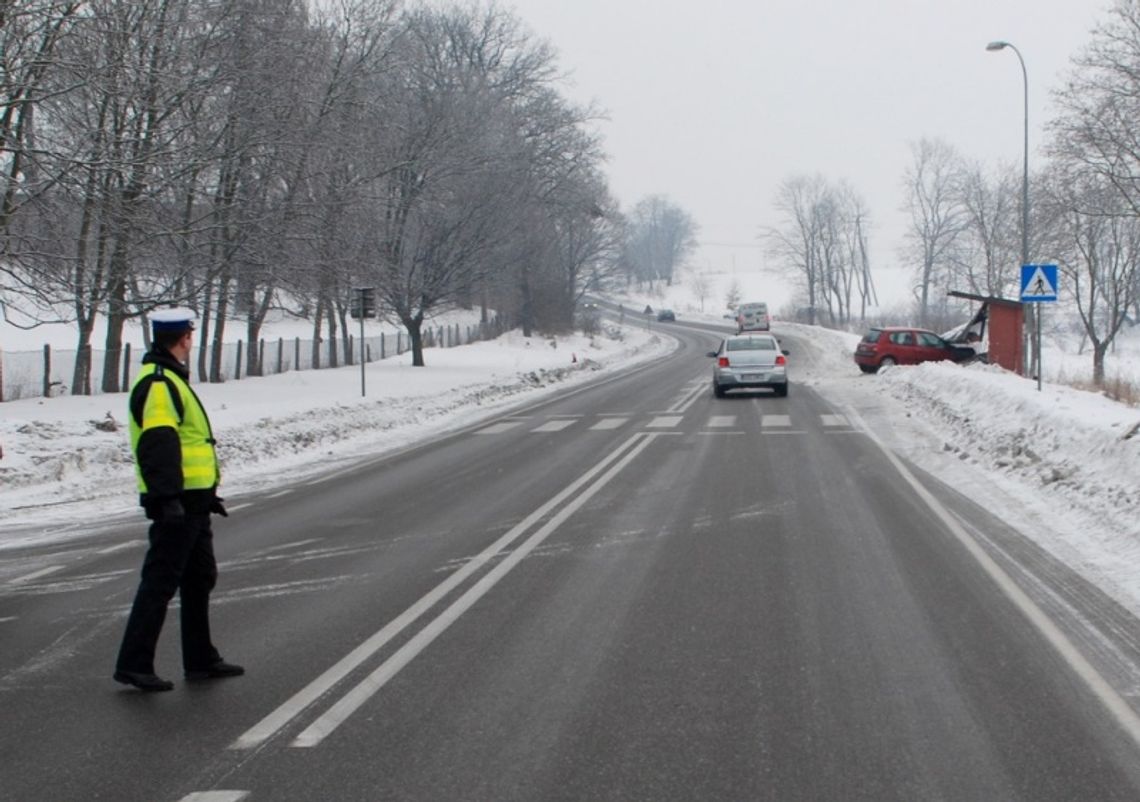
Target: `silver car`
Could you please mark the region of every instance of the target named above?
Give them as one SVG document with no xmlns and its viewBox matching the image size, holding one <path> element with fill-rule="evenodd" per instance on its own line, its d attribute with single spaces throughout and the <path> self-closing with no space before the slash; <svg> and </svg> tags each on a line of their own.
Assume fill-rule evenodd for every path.
<svg viewBox="0 0 1140 802">
<path fill-rule="evenodd" d="M 717 351 L 708 352 L 708 356 L 717 359 L 713 369 L 713 389 L 716 397 L 723 398 L 728 390 L 765 388 L 772 389 L 777 396 L 786 396 L 788 392 L 787 359 L 789 351 L 781 349 L 779 342 L 775 336 L 769 334 L 751 333 L 725 337 Z"/>
</svg>

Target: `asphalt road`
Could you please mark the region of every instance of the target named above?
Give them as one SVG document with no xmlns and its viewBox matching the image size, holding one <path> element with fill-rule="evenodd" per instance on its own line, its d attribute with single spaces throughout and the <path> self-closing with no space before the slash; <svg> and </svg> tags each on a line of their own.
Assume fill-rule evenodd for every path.
<svg viewBox="0 0 1140 802">
<path fill-rule="evenodd" d="M 215 530 L 222 575 L 213 608 L 215 637 L 225 656 L 249 669 L 243 678 L 191 685 L 180 681 L 176 606 L 160 644 L 158 672 L 179 681 L 172 693 L 145 695 L 111 682 L 114 657 L 136 581 L 145 531 L 139 520 L 64 545 L 0 553 L 0 799 L 7 800 L 828 800 L 1134 800 L 1140 798 L 1140 725 L 1136 710 L 1140 623 L 967 499 L 882 450 L 851 409 L 831 405 L 796 379 L 796 365 L 812 358 L 808 344 L 786 337 L 793 365 L 790 397 L 758 393 L 713 399 L 707 356 L 717 336 L 692 326 L 663 324 L 683 345 L 672 357 L 409 451 L 298 485 L 238 502 Z"/>
</svg>

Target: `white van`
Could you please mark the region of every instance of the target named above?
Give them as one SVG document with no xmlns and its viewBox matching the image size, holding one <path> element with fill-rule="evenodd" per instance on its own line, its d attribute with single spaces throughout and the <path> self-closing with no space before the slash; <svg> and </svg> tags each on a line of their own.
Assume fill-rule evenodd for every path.
<svg viewBox="0 0 1140 802">
<path fill-rule="evenodd" d="M 753 302 L 740 305 L 737 310 L 737 319 L 738 333 L 749 331 L 770 331 L 770 320 L 767 303 L 761 302 Z"/>
</svg>

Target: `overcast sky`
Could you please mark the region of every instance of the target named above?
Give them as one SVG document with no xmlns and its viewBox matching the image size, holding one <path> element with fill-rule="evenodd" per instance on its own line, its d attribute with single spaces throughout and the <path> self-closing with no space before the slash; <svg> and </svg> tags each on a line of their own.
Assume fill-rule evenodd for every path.
<svg viewBox="0 0 1140 802">
<path fill-rule="evenodd" d="M 924 137 L 941 137 L 966 155 L 989 164 L 1021 164 L 1023 148 L 1023 83 L 1017 56 L 1010 50 L 987 52 L 984 45 L 997 38 L 1015 43 L 1025 59 L 1029 84 L 1030 168 L 1041 163 L 1042 128 L 1052 114 L 1050 97 L 1075 54 L 1090 41 L 1090 28 L 1107 17 L 1110 0 L 686 0 L 502 0 L 538 35 L 553 43 L 570 78 L 566 93 L 577 101 L 593 100 L 609 114 L 603 125 L 612 188 L 626 209 L 646 195 L 662 192 L 689 211 L 700 224 L 702 247 L 695 259 L 704 267 L 757 269 L 765 259 L 755 240 L 759 227 L 776 223 L 773 202 L 779 182 L 792 175 L 819 173 L 832 180 L 847 179 L 865 199 L 873 214 L 872 259 L 878 268 L 899 267 L 897 251 L 903 228 L 901 176 L 910 159 L 909 143 Z"/>
</svg>

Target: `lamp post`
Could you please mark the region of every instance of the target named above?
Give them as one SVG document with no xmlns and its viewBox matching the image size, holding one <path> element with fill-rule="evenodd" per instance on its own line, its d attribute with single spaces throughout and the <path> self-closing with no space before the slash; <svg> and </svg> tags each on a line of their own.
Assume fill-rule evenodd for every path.
<svg viewBox="0 0 1140 802">
<path fill-rule="evenodd" d="M 991 41 L 986 47 L 986 51 L 997 51 L 1009 48 L 1015 53 L 1020 64 L 1023 76 L 1024 141 L 1023 156 L 1022 222 L 1021 265 L 1029 264 L 1029 199 L 1028 158 L 1029 147 L 1028 104 L 1028 83 L 1027 72 L 1024 60 L 1018 48 L 1008 41 Z M 1036 372 L 1040 384 L 1040 336 L 1039 319 L 1033 305 L 1028 305 L 1027 318 L 1031 328 L 1037 332 L 1037 339 L 1033 349 L 1033 363 L 1024 369 Z"/>
</svg>

